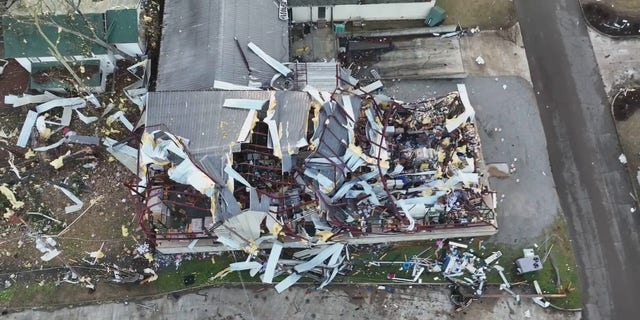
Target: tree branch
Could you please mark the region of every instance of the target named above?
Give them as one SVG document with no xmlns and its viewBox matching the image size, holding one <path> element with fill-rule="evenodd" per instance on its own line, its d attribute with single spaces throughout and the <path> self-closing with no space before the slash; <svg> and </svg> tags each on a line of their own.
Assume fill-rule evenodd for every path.
<svg viewBox="0 0 640 320">
<path fill-rule="evenodd" d="M 105 48 L 115 54 L 121 55 L 126 59 L 131 60 L 135 59 L 135 57 L 122 51 L 115 46 L 106 42 L 97 35 L 95 27 L 79 9 L 80 1 L 77 4 L 72 2 L 72 0 L 65 0 L 65 3 L 72 8 L 74 12 L 78 14 L 83 20 L 83 21 L 92 34 L 92 36 L 89 36 L 61 25 L 52 19 L 49 21 L 45 21 L 38 19 L 38 23 L 46 26 L 53 27 L 88 41 Z M 22 20 L 17 17 L 12 17 L 17 21 L 23 23 L 31 23 L 35 24 L 36 16 L 45 15 L 41 13 L 38 13 L 31 11 L 33 21 Z M 54 9 L 48 8 L 46 9 L 53 12 Z"/>
<path fill-rule="evenodd" d="M 87 92 L 88 91 L 84 83 L 67 62 L 64 57 L 59 51 L 57 47 L 47 36 L 43 31 L 41 26 L 40 26 L 38 14 L 32 11 L 32 14 L 34 19 L 34 23 L 39 33 L 48 45 L 50 53 L 60 62 L 71 75 L 77 83 L 77 87 L 79 90 Z"/>
<path fill-rule="evenodd" d="M 79 33 L 77 35 L 87 40 L 91 41 L 112 51 L 128 59 L 134 59 L 134 57 L 126 53 L 119 49 L 114 45 L 110 44 L 103 40 L 97 35 L 95 26 L 93 25 L 79 9 L 81 0 L 76 3 L 73 2 L 73 0 L 66 0 L 67 5 L 68 5 L 81 17 L 93 36 L 93 38 L 87 36 Z"/>
</svg>

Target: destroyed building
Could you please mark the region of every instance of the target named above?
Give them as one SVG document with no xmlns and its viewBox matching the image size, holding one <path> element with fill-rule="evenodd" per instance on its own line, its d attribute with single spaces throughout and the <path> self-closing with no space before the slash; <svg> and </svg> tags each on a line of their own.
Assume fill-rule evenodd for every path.
<svg viewBox="0 0 640 320">
<path fill-rule="evenodd" d="M 381 94 L 382 82 L 361 83 L 336 62 L 287 63 L 288 42 L 287 25 L 271 2 L 227 1 L 166 2 L 156 92 L 148 93 L 145 130 L 138 155 L 138 180 L 129 184 L 139 203 L 137 217 L 148 238 L 160 253 L 242 250 L 253 252 L 260 247 L 271 247 L 275 238 L 285 247 L 303 247 L 330 242 L 369 243 L 431 239 L 447 237 L 489 235 L 497 232 L 496 200 L 482 172 L 483 160 L 473 109 L 463 86 L 447 95 L 411 102 L 398 101 Z M 247 9 L 253 23 L 237 22 Z M 205 67 L 193 68 L 194 61 L 201 61 Z"/>
<path fill-rule="evenodd" d="M 481 172 L 482 156 L 472 108 L 462 87 L 446 96 L 408 103 L 396 101 L 382 95 L 361 93 L 349 86 L 346 90 L 334 93 L 283 91 L 220 91 L 152 92 L 148 97 L 147 127 L 140 150 L 141 182 L 135 185 L 142 198 L 139 220 L 161 252 L 197 251 L 244 249 L 253 246 L 264 236 L 280 238 L 286 246 L 302 247 L 331 240 L 370 243 L 390 241 L 391 235 L 398 234 L 394 241 L 441 237 L 461 230 L 471 235 L 491 234 L 497 231 L 495 217 L 495 196 Z"/>
</svg>

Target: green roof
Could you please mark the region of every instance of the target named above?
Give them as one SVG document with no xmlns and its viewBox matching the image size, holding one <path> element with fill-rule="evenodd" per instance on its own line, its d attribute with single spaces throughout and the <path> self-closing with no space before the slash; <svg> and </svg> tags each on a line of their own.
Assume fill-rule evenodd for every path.
<svg viewBox="0 0 640 320">
<path fill-rule="evenodd" d="M 71 79 L 71 76 L 60 62 L 55 61 L 51 62 L 35 62 L 31 64 L 31 68 L 30 85 L 31 89 L 41 90 L 59 88 L 65 89 L 70 87 L 73 82 L 63 80 L 66 78 Z M 100 60 L 81 60 L 83 61 L 68 62 L 71 67 L 76 70 L 77 75 L 83 80 L 83 84 L 88 87 L 97 87 L 101 85 L 102 78 L 100 66 Z M 84 74 L 79 70 L 84 69 Z"/>
<path fill-rule="evenodd" d="M 446 14 L 445 10 L 437 6 L 433 6 L 430 10 L 426 18 L 425 19 L 425 24 L 429 26 L 429 27 L 433 27 L 439 24 L 446 19 Z"/>
<path fill-rule="evenodd" d="M 88 36 L 92 36 L 91 32 L 82 18 L 78 15 L 57 15 L 47 17 L 45 16 L 41 17 L 41 26 L 44 33 L 51 42 L 56 43 L 58 49 L 63 56 L 69 56 L 80 55 L 89 56 L 92 54 L 104 54 L 107 52 L 105 48 L 76 35 L 63 31 L 58 32 L 58 27 L 50 24 L 53 23 L 67 29 L 81 33 Z M 49 50 L 49 46 L 38 31 L 31 17 L 14 17 L 6 16 L 2 18 L 2 25 L 4 36 L 4 54 L 6 58 L 29 57 L 45 57 L 52 56 Z M 85 14 L 84 16 L 95 29 L 98 36 L 104 38 L 104 14 Z"/>
<path fill-rule="evenodd" d="M 136 9 L 125 9 L 123 10 L 108 10 L 105 14 L 106 18 L 107 38 L 107 43 L 138 43 L 138 14 Z"/>
</svg>

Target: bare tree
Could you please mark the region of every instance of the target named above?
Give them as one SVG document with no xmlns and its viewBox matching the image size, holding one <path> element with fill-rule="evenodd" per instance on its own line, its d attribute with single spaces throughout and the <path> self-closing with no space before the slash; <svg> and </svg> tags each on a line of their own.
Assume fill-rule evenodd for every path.
<svg viewBox="0 0 640 320">
<path fill-rule="evenodd" d="M 64 57 L 60 52 L 57 45 L 60 36 L 60 32 L 58 32 L 58 40 L 54 43 L 45 33 L 42 28 L 40 20 L 43 15 L 42 11 L 38 12 L 34 7 L 29 7 L 30 14 L 33 19 L 33 23 L 37 30 L 40 35 L 47 44 L 50 54 L 58 60 L 69 73 L 73 78 L 75 82 L 75 86 L 78 91 L 88 93 L 89 91 L 84 84 L 82 80 L 73 69 L 69 64 Z"/>
<path fill-rule="evenodd" d="M 75 36 L 87 42 L 104 48 L 110 52 L 131 60 L 136 58 L 119 49 L 114 45 L 109 43 L 97 32 L 97 28 L 80 9 L 82 0 L 62 0 L 63 10 L 70 16 L 74 15 L 80 18 L 82 24 L 76 28 L 68 25 L 64 25 L 54 19 L 55 12 L 61 12 L 59 7 L 54 8 L 50 7 L 50 3 L 45 0 L 26 1 L 10 0 L 5 2 L 4 8 L 8 8 L 17 3 L 21 4 L 26 10 L 27 15 L 12 15 L 12 18 L 19 23 L 34 25 L 42 39 L 46 42 L 50 54 L 68 71 L 72 78 L 76 89 L 81 92 L 89 92 L 81 78 L 65 58 L 58 48 L 57 44 L 59 43 L 62 33 L 67 33 Z M 52 39 L 42 30 L 46 27 L 52 27 L 57 29 L 58 33 L 58 39 Z"/>
</svg>

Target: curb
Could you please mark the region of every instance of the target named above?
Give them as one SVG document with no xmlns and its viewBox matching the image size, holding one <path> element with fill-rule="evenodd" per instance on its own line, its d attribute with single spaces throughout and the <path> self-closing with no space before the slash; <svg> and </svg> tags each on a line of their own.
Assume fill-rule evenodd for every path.
<svg viewBox="0 0 640 320">
<path fill-rule="evenodd" d="M 637 183 L 639 183 L 633 174 L 634 173 L 631 168 L 626 164 L 626 170 L 631 180 L 631 183 L 634 195 L 634 200 L 636 208 L 640 208 L 640 204 L 639 197 L 640 194 L 638 188 Z M 621 89 L 612 97 L 610 104 L 610 112 L 614 122 L 614 126 L 616 129 L 616 134 L 618 137 L 618 141 L 620 142 L 617 120 L 615 119 L 614 112 L 613 108 L 616 100 L 620 94 L 628 88 Z M 620 143 L 621 150 L 623 151 L 623 155 L 625 150 L 622 148 L 622 144 Z"/>
<path fill-rule="evenodd" d="M 177 293 L 196 293 L 201 290 L 206 289 L 210 289 L 227 286 L 231 287 L 242 288 L 246 285 L 253 286 L 261 286 L 267 288 L 269 286 L 261 282 L 246 282 L 242 284 L 226 283 L 210 284 L 153 294 L 145 295 L 141 295 L 125 298 L 101 300 L 87 300 L 76 303 L 65 303 L 31 306 L 26 306 L 14 308 L 8 307 L 1 310 L 9 314 L 27 311 L 27 310 L 50 312 L 65 308 L 74 308 L 92 305 L 98 305 L 114 303 L 123 304 L 134 304 L 143 303 L 147 300 L 158 299 Z M 420 287 L 446 287 L 451 283 L 445 282 L 433 282 L 413 283 L 391 282 L 360 282 L 358 283 L 338 283 L 330 287 L 341 287 L 362 286 L 360 287 L 395 286 L 401 288 L 407 288 L 411 286 Z M 551 304 L 552 307 L 560 311 L 573 312 L 581 311 L 583 309 L 566 309 L 555 306 Z M 301 283 L 295 287 L 314 284 L 314 283 Z M 487 283 L 487 285 L 497 286 L 501 283 Z M 510 297 L 506 294 L 505 297 Z"/>
<path fill-rule="evenodd" d="M 553 304 L 550 304 L 550 306 L 554 309 L 559 310 L 557 311 L 570 312 L 582 312 L 583 310 L 582 308 L 570 309 L 562 308 L 557 306 Z"/>
</svg>

